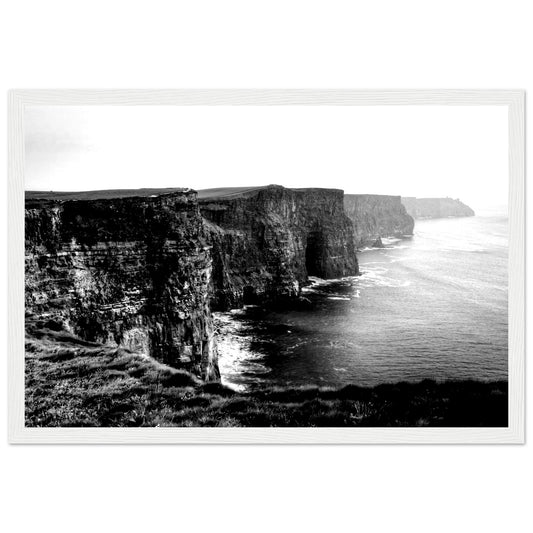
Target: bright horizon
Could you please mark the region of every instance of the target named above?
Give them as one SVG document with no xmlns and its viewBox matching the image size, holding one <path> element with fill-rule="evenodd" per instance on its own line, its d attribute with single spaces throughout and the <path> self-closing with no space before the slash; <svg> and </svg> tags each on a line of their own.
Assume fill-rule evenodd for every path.
<svg viewBox="0 0 533 533">
<path fill-rule="evenodd" d="M 347 194 L 382 194 L 404 196 L 458 198 L 475 209 L 507 205 L 508 169 L 508 141 L 507 110 L 506 106 L 29 106 L 25 115 L 25 190 L 58 191 L 183 187 L 198 189 L 276 184 L 291 188 L 318 187 L 343 189 Z"/>
</svg>

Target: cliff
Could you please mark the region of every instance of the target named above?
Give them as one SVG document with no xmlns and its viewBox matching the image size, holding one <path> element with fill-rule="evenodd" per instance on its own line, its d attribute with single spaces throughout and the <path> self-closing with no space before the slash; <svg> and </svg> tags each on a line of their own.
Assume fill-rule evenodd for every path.
<svg viewBox="0 0 533 533">
<path fill-rule="evenodd" d="M 307 282 L 309 276 L 332 278 L 359 274 L 351 221 L 344 213 L 343 200 L 343 191 L 334 189 L 290 189 L 273 185 L 265 187 L 230 189 L 216 189 L 199 191 L 200 210 L 205 220 L 212 247 L 213 267 L 214 307 L 221 309 L 240 307 L 244 304 L 264 302 L 279 303 L 299 296 L 302 284 Z"/>
<path fill-rule="evenodd" d="M 470 207 L 463 203 L 459 199 L 445 198 L 426 198 L 402 197 L 401 201 L 410 215 L 416 219 L 433 218 L 476 216 L 474 212 Z"/>
<path fill-rule="evenodd" d="M 151 356 L 162 363 L 189 371 L 205 380 L 217 380 L 219 376 L 211 308 L 228 309 L 251 303 L 282 304 L 296 300 L 309 276 L 332 278 L 359 274 L 352 224 L 344 212 L 342 191 L 333 189 L 288 189 L 278 186 L 256 188 L 201 191 L 199 201 L 196 192 L 188 189 L 149 189 L 68 193 L 28 192 L 26 196 L 25 231 L 25 284 L 27 325 L 53 330 L 65 330 L 86 340 L 124 348 Z"/>
<path fill-rule="evenodd" d="M 209 300 L 212 266 L 203 223 L 198 207 L 196 192 L 186 189 L 175 189 L 160 195 L 151 190 L 127 191 L 93 191 L 89 193 L 27 193 L 25 223 L 25 270 L 26 320 L 51 329 L 65 329 L 88 341 L 108 343 L 150 355 L 163 363 L 188 370 L 205 380 L 217 380 L 219 375 Z"/>
<path fill-rule="evenodd" d="M 383 237 L 401 237 L 413 234 L 414 220 L 406 211 L 399 196 L 356 194 L 345 194 L 344 199 L 345 212 L 352 221 L 355 240 L 358 247 L 367 246 L 379 243 Z"/>
</svg>

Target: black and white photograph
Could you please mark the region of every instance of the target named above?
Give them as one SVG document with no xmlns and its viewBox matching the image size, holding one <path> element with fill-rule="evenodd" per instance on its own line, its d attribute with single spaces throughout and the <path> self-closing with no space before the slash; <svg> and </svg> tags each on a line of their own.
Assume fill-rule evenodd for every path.
<svg viewBox="0 0 533 533">
<path fill-rule="evenodd" d="M 12 533 L 287 533 L 522 533 L 530 530 L 533 457 L 527 431 L 533 420 L 531 400 L 533 329 L 526 326 L 533 285 L 527 279 L 531 269 L 533 187 L 527 185 L 529 92 L 533 89 L 531 3 L 526 0 L 377 0 L 269 0 L 169 0 L 137 1 L 8 0 L 0 4 L 0 58 L 4 105 L 0 107 L 6 187 L 0 201 L 4 259 L 0 264 L 4 364 L 0 365 L 4 435 L 0 453 L 0 530 Z"/>
<path fill-rule="evenodd" d="M 27 105 L 24 110 L 25 260 L 25 426 L 30 428 L 91 427 L 343 428 L 348 427 L 508 427 L 509 145 L 508 107 L 495 105 L 211 105 Z"/>
</svg>

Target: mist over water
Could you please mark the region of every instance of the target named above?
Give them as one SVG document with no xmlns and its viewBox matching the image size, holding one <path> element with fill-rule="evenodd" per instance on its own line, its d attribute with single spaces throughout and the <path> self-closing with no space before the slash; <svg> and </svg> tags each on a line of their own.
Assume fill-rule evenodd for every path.
<svg viewBox="0 0 533 533">
<path fill-rule="evenodd" d="M 414 237 L 402 240 L 383 240 L 387 248 L 365 250 L 358 254 L 362 276 L 328 281 L 314 279 L 312 284 L 304 289 L 304 295 L 312 301 L 310 309 L 272 312 L 253 307 L 216 315 L 222 376 L 225 383 L 243 388 L 264 384 L 295 385 L 313 384 L 337 386 L 352 383 L 371 386 L 384 382 L 474 378 L 484 380 L 507 379 L 507 269 L 508 247 L 507 216 L 490 216 L 416 221 Z"/>
</svg>

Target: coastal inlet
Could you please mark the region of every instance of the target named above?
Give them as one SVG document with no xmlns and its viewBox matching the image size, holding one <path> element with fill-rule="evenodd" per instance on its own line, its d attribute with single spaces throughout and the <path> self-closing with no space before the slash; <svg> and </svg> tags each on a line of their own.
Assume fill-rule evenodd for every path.
<svg viewBox="0 0 533 533">
<path fill-rule="evenodd" d="M 358 255 L 362 275 L 327 281 L 314 278 L 304 291 L 312 306 L 303 310 L 269 311 L 257 306 L 216 314 L 215 319 L 219 349 L 219 362 L 223 382 L 239 389 L 252 389 L 266 385 L 320 385 L 337 386 L 350 383 L 371 386 L 386 382 L 458 379 L 498 380 L 507 378 L 507 218 L 503 216 L 452 218 L 418 221 L 412 239 L 383 239 L 384 248 L 368 248 Z"/>
</svg>

